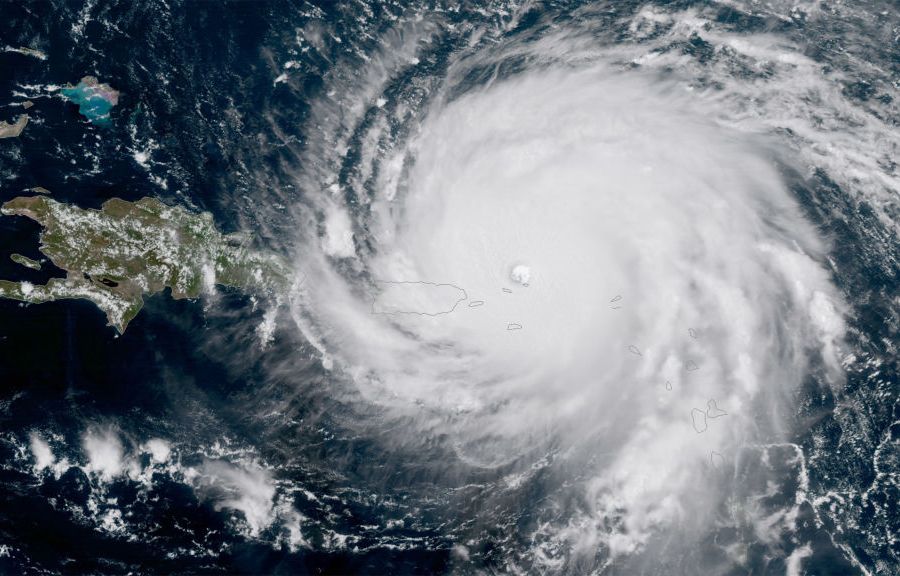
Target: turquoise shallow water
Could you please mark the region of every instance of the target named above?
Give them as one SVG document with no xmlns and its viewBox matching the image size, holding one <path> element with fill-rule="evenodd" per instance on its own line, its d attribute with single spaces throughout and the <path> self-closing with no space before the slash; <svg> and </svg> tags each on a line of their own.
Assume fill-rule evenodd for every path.
<svg viewBox="0 0 900 576">
<path fill-rule="evenodd" d="M 87 84 L 83 81 L 71 88 L 64 88 L 60 91 L 65 99 L 79 106 L 79 112 L 91 122 L 100 125 L 107 125 L 111 122 L 110 111 L 115 105 L 115 101 L 98 86 Z"/>
</svg>

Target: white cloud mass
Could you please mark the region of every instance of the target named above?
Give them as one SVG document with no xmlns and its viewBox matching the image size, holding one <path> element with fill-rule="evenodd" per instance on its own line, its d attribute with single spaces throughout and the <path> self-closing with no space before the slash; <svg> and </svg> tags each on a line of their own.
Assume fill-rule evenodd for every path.
<svg viewBox="0 0 900 576">
<path fill-rule="evenodd" d="M 784 427 L 783 415 L 812 358 L 825 360 L 834 382 L 840 382 L 838 350 L 843 333 L 843 305 L 820 262 L 826 247 L 788 192 L 786 177 L 794 155 L 763 131 L 724 115 L 726 103 L 719 96 L 698 94 L 685 83 L 653 71 L 623 70 L 600 59 L 579 66 L 547 65 L 451 96 L 454 81 L 474 63 L 461 64 L 402 151 L 409 162 L 387 161 L 366 222 L 377 249 L 359 263 L 374 277 L 383 280 L 445 282 L 461 287 L 476 304 L 439 317 L 374 315 L 354 284 L 332 265 L 335 250 L 305 252 L 301 266 L 306 281 L 296 296 L 295 317 L 304 332 L 369 401 L 404 421 L 404 433 L 449 437 L 462 465 L 486 468 L 514 465 L 554 448 L 590 463 L 579 486 L 585 505 L 547 538 L 549 544 L 592 554 L 600 546 L 614 556 L 640 550 L 657 531 L 678 528 L 691 535 L 706 526 L 721 495 L 710 469 L 734 461 L 742 444 L 780 436 Z M 543 54 L 565 52 L 565 42 L 551 38 L 538 50 Z M 527 288 L 515 273 L 527 261 Z M 331 197 L 324 209 L 330 223 L 336 208 Z M 703 415 L 703 429 L 692 424 L 692 413 Z"/>
</svg>

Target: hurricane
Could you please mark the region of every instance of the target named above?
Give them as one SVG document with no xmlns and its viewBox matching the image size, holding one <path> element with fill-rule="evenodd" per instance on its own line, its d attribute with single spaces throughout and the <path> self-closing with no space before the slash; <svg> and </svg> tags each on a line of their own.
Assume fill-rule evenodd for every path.
<svg viewBox="0 0 900 576">
<path fill-rule="evenodd" d="M 379 104 L 359 142 L 361 170 L 371 171 L 371 187 L 334 184 L 308 208 L 324 229 L 304 239 L 298 261 L 303 276 L 293 312 L 299 326 L 318 347 L 326 367 L 357 386 L 365 403 L 384 409 L 382 418 L 401 422 L 396 442 L 440 438 L 456 456 L 454 467 L 492 470 L 502 477 L 487 498 L 505 499 L 538 476 L 554 476 L 558 467 L 577 472 L 580 481 L 548 498 L 546 517 L 534 531 L 533 562 L 542 569 L 585 566 L 649 549 L 691 548 L 709 526 L 727 490 L 718 469 L 753 457 L 743 451 L 785 441 L 785 413 L 806 372 L 818 366 L 829 385 L 840 386 L 837 354 L 843 332 L 842 303 L 820 262 L 826 241 L 804 220 L 788 188 L 803 166 L 785 142 L 766 134 L 765 126 L 734 122 L 727 97 L 691 86 L 689 79 L 623 65 L 615 48 L 605 52 L 570 35 L 544 33 L 523 47 L 524 38 L 466 52 L 447 66 L 447 72 L 423 104 L 409 133 L 393 140 L 383 132 L 399 111 Z M 394 289 L 383 282 L 414 282 L 419 287 L 404 294 L 409 310 L 374 315 L 371 303 Z M 440 282 L 461 290 L 461 306 L 447 307 L 446 296 L 426 283 Z M 561 521 L 553 513 L 566 497 L 579 501 Z M 677 525 L 681 542 L 670 541 Z M 381 158 L 367 158 L 381 145 Z"/>
<path fill-rule="evenodd" d="M 226 517 L 235 536 L 211 520 L 184 520 L 205 565 L 174 552 L 158 569 L 273 573 L 638 574 L 894 574 L 897 566 L 898 223 L 897 10 L 887 2 L 854 6 L 814 2 L 530 3 L 266 3 L 235 8 L 225 36 L 194 39 L 212 69 L 201 69 L 190 53 L 161 56 L 160 70 L 191 69 L 184 93 L 163 92 L 128 118 L 129 152 L 158 194 L 195 204 L 288 264 L 284 287 L 259 299 L 205 287 L 199 313 L 149 301 L 148 317 L 181 317 L 172 329 L 139 316 L 121 339 L 174 340 L 173 367 L 158 368 L 171 407 L 135 423 L 102 408 L 88 410 L 68 433 L 32 423 L 11 441 L 35 459 L 34 472 L 58 478 L 78 459 L 97 498 L 111 495 L 116 477 L 142 483 L 150 495 L 161 478 L 194 494 L 208 518 Z M 153 25 L 153 45 L 168 46 L 188 28 L 213 29 L 195 5 L 174 3 L 166 24 Z M 178 144 L 166 135 L 166 109 L 187 98 L 200 135 Z M 110 538 L 155 533 L 129 514 L 105 521 Z M 112 31 L 113 13 L 88 6 L 79 15 Z M 179 539 L 166 535 L 157 545 L 166 550 Z M 198 180 L 215 193 L 190 192 Z"/>
</svg>

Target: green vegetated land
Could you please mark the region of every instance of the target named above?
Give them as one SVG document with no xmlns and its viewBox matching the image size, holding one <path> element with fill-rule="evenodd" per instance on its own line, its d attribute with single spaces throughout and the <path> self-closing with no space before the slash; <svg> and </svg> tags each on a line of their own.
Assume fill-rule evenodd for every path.
<svg viewBox="0 0 900 576">
<path fill-rule="evenodd" d="M 24 281 L 0 280 L 0 297 L 32 303 L 78 298 L 90 300 L 106 314 L 109 323 L 121 333 L 142 308 L 144 295 L 158 293 L 169 287 L 174 298 L 195 298 L 217 285 L 234 287 L 245 292 L 275 297 L 287 289 L 289 282 L 288 268 L 280 257 L 248 249 L 246 236 L 238 234 L 224 235 L 217 230 L 209 213 L 193 213 L 181 208 L 168 206 L 151 197 L 132 202 L 114 198 L 104 203 L 100 210 L 86 209 L 55 201 L 45 196 L 17 197 L 2 205 L 2 214 L 28 217 L 42 226 L 39 249 L 54 265 L 66 271 L 66 278 L 53 278 L 41 286 Z"/>
</svg>

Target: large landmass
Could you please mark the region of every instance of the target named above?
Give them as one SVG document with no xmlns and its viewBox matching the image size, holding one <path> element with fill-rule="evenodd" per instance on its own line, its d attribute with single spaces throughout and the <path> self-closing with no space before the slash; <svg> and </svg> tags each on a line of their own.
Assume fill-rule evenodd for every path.
<svg viewBox="0 0 900 576">
<path fill-rule="evenodd" d="M 106 201 L 100 210 L 82 208 L 58 202 L 44 196 L 17 197 L 2 205 L 2 214 L 25 216 L 41 224 L 40 250 L 52 263 L 66 272 L 66 278 L 51 278 L 44 286 L 22 281 L 0 280 L 0 297 L 33 303 L 76 298 L 90 300 L 106 314 L 109 323 L 121 333 L 142 308 L 144 295 L 158 293 L 169 287 L 174 298 L 195 298 L 219 285 L 228 286 L 275 300 L 288 288 L 290 275 L 287 267 L 280 257 L 252 250 L 247 245 L 247 237 L 239 234 L 224 235 L 217 230 L 209 213 L 193 213 L 181 208 L 170 207 L 155 199 L 145 198 L 133 203 L 115 198 Z"/>
</svg>

